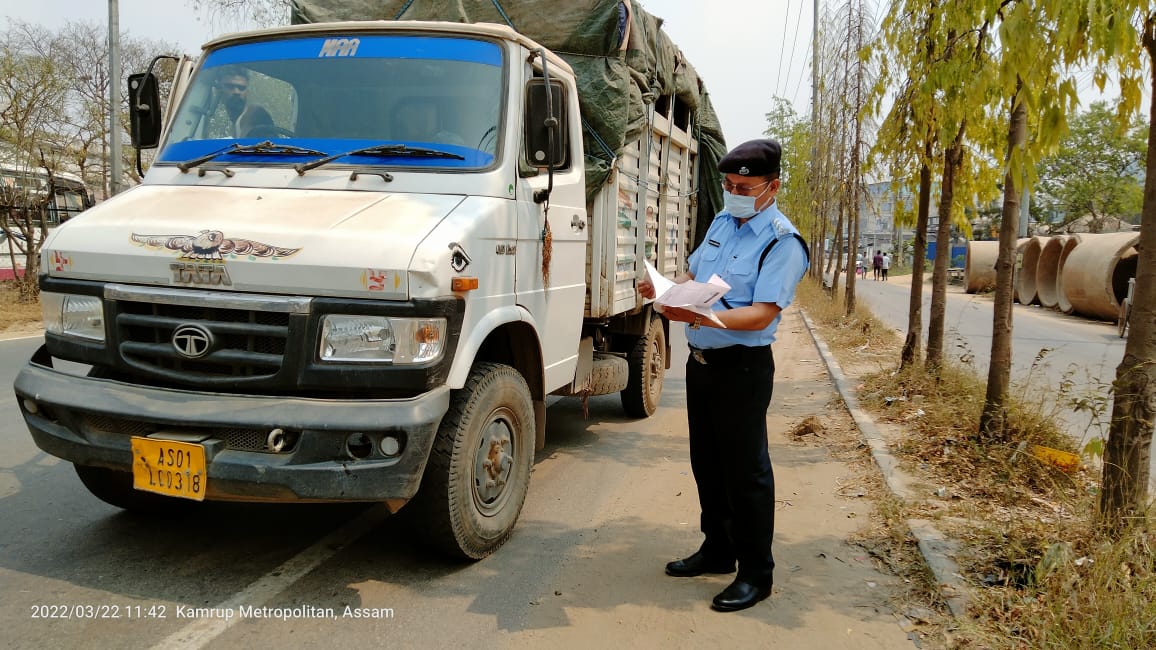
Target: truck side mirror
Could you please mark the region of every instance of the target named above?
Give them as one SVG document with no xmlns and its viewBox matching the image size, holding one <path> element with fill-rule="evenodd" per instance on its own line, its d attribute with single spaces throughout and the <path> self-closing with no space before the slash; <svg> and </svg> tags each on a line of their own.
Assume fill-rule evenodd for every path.
<svg viewBox="0 0 1156 650">
<path fill-rule="evenodd" d="M 543 79 L 535 78 L 528 82 L 525 91 L 525 106 L 524 125 L 527 162 L 535 167 L 562 168 L 568 165 L 567 115 L 562 84 L 551 81 L 548 87 Z"/>
<path fill-rule="evenodd" d="M 131 142 L 136 149 L 152 149 L 158 146 L 161 132 L 162 120 L 157 77 L 150 73 L 137 73 L 129 76 L 128 81 L 130 108 L 129 112 Z"/>
</svg>

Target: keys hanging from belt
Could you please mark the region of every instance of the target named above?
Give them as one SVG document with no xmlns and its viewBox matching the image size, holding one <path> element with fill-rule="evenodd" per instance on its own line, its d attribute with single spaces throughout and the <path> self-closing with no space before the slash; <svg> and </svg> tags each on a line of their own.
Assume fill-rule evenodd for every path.
<svg viewBox="0 0 1156 650">
<path fill-rule="evenodd" d="M 703 365 L 708 364 L 703 354 L 703 351 L 699 349 L 691 349 L 691 356 L 699 363 Z"/>
</svg>

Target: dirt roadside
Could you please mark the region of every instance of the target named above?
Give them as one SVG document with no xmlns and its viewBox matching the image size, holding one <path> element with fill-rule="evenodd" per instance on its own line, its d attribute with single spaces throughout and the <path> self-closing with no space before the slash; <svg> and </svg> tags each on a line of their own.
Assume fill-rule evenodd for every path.
<svg viewBox="0 0 1156 650">
<path fill-rule="evenodd" d="M 43 334 L 43 327 L 38 323 L 19 323 L 0 330 L 0 340 L 7 340 L 25 338 L 40 336 Z"/>
<path fill-rule="evenodd" d="M 666 458 L 630 476 L 630 489 L 591 516 L 591 526 L 597 530 L 558 571 L 556 582 L 564 586 L 557 608 L 537 607 L 518 633 L 509 636 L 510 647 L 588 647 L 591 643 L 609 647 L 904 648 L 923 647 L 918 624 L 905 617 L 922 588 L 920 582 L 897 576 L 874 546 L 882 542 L 874 499 L 888 496 L 851 417 L 843 406 L 798 309 L 786 311 L 775 348 L 776 381 L 768 422 L 770 449 L 777 483 L 775 588 L 770 599 L 738 614 L 720 614 L 709 609 L 710 598 L 729 584 L 730 576 L 674 578 L 662 574 L 662 563 L 694 550 L 702 539 L 697 526 L 697 500 L 686 447 L 685 388 L 681 370 L 686 361 L 685 340 L 677 327 L 672 328 L 673 356 L 657 418 L 666 434 L 661 451 Z M 664 535 L 617 535 L 622 522 L 629 522 L 632 530 L 664 530 Z M 632 540 L 627 548 L 618 548 L 622 537 Z M 617 426 L 607 428 L 606 435 L 617 433 Z M 623 434 L 634 425 L 623 422 Z M 596 606 L 609 601 L 614 607 Z"/>
</svg>

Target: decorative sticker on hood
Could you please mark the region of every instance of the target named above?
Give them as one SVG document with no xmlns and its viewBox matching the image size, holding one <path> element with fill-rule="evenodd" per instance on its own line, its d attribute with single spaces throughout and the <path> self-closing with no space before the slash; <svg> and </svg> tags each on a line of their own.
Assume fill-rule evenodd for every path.
<svg viewBox="0 0 1156 650">
<path fill-rule="evenodd" d="M 145 235 L 133 233 L 130 239 L 135 243 L 148 248 L 165 249 L 181 252 L 177 259 L 204 261 L 223 261 L 225 255 L 230 257 L 247 256 L 251 259 L 260 258 L 270 258 L 274 260 L 295 255 L 302 248 L 285 248 L 243 238 L 226 238 L 220 230 L 202 230 L 198 233 L 191 235 Z"/>
<path fill-rule="evenodd" d="M 72 264 L 71 256 L 67 253 L 59 251 L 52 251 L 52 262 L 53 270 L 57 272 L 67 272 L 71 270 Z"/>
<path fill-rule="evenodd" d="M 400 286 L 401 276 L 397 271 L 380 269 L 365 269 L 361 275 L 361 281 L 363 288 L 369 291 L 385 291 L 392 283 L 392 289 L 396 291 Z"/>
</svg>

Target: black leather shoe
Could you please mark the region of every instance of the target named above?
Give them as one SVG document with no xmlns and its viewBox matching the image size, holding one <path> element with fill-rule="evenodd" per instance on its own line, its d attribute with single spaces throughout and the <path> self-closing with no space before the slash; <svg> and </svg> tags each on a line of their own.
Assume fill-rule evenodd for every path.
<svg viewBox="0 0 1156 650">
<path fill-rule="evenodd" d="M 768 581 L 763 585 L 758 585 L 746 582 L 741 579 L 737 579 L 712 600 L 712 609 L 722 612 L 730 612 L 742 610 L 750 607 L 765 599 L 770 595 L 773 582 Z"/>
<path fill-rule="evenodd" d="M 686 558 L 670 562 L 666 564 L 665 570 L 668 575 L 678 577 L 693 577 L 708 573 L 722 574 L 733 573 L 735 569 L 735 560 L 723 561 L 709 559 L 700 550 Z"/>
</svg>

